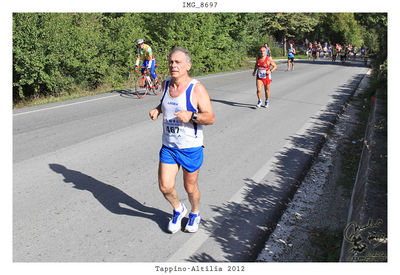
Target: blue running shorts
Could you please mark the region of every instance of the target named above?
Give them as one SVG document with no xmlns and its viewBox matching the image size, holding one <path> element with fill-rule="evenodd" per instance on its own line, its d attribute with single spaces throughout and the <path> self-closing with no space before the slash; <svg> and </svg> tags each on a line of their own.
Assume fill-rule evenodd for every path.
<svg viewBox="0 0 400 275">
<path fill-rule="evenodd" d="M 174 148 L 163 145 L 160 151 L 159 155 L 161 163 L 172 164 L 178 164 L 182 166 L 186 170 L 191 173 L 196 171 L 200 168 L 202 164 L 204 159 L 203 150 L 203 146 L 191 148 L 184 149 Z"/>
</svg>

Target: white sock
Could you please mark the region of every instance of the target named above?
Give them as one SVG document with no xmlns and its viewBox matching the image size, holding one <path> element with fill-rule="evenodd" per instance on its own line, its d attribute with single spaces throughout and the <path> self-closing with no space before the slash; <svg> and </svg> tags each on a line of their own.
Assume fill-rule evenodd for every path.
<svg viewBox="0 0 400 275">
<path fill-rule="evenodd" d="M 174 210 L 178 212 L 182 212 L 184 209 L 182 203 L 180 203 L 180 206 L 178 208 L 174 209 Z"/>
</svg>

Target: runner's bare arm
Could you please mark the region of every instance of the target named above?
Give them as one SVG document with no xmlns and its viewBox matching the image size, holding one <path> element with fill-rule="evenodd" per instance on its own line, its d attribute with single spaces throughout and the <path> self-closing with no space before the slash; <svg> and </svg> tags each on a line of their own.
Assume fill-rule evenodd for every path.
<svg viewBox="0 0 400 275">
<path fill-rule="evenodd" d="M 209 125 L 214 123 L 215 119 L 214 114 L 209 95 L 206 89 L 201 83 L 197 83 L 194 88 L 193 93 L 192 100 L 192 104 L 197 107 L 198 112 L 197 115 L 196 123 L 205 125 Z M 184 123 L 188 123 L 192 118 L 193 112 L 189 111 L 180 111 L 175 114 L 180 121 Z"/>
<path fill-rule="evenodd" d="M 257 65 L 259 65 L 257 63 L 257 58 L 256 60 L 254 70 L 252 74 L 254 77 L 258 67 Z"/>
<path fill-rule="evenodd" d="M 161 107 L 161 102 L 157 107 L 151 110 L 150 109 L 149 115 L 152 120 L 156 120 L 158 117 L 162 112 Z M 164 91 L 164 88 L 165 82 L 164 80 L 161 87 L 161 91 Z"/>
<path fill-rule="evenodd" d="M 269 71 L 271 72 L 275 71 L 277 68 L 277 66 L 275 62 L 272 58 L 269 58 L 268 61 L 270 66 L 272 66 L 272 69 Z"/>
<path fill-rule="evenodd" d="M 208 92 L 204 86 L 200 83 L 197 83 L 194 88 L 194 92 L 195 100 L 197 100 L 197 104 L 194 101 L 193 103 L 197 105 L 197 106 L 198 112 L 198 116 L 196 120 L 197 123 L 205 125 L 210 125 L 214 123 L 215 122 L 215 118 L 210 98 Z"/>
</svg>

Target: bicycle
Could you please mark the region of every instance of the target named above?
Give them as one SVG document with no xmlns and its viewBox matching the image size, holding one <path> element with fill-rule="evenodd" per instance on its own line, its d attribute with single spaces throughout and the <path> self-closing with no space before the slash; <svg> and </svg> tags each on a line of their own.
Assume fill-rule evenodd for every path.
<svg viewBox="0 0 400 275">
<path fill-rule="evenodd" d="M 149 69 L 146 67 L 136 67 L 135 69 L 137 73 L 139 73 L 139 69 L 144 69 L 143 73 L 137 78 L 135 86 L 135 90 L 137 95 L 140 99 L 144 98 L 147 94 L 149 90 L 153 90 L 151 91 L 156 95 L 160 94 L 161 90 L 162 76 L 158 73 L 156 73 L 157 78 L 156 79 L 152 79 Z"/>
</svg>

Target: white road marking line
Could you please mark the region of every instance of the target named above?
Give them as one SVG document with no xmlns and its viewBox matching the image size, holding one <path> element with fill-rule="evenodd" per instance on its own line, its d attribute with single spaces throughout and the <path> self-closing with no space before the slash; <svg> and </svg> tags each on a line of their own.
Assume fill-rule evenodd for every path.
<svg viewBox="0 0 400 275">
<path fill-rule="evenodd" d="M 13 114 L 13 116 L 17 116 L 34 113 L 38 112 L 43 111 L 67 107 L 74 105 L 86 103 L 99 100 L 108 99 L 117 96 L 119 96 L 119 94 L 115 94 L 117 95 L 112 95 L 99 98 L 86 100 L 84 101 L 67 104 L 60 105 L 52 107 L 40 109 L 24 112 Z M 245 70 L 241 71 L 239 71 L 224 73 L 219 73 L 219 74 L 196 77 L 199 79 L 205 79 L 231 75 L 236 74 L 243 73 Z"/>
<path fill-rule="evenodd" d="M 60 105 L 57 106 L 40 109 L 24 112 L 13 114 L 13 116 L 17 116 L 27 114 L 43 111 L 60 108 L 64 107 L 68 107 L 74 105 L 81 104 L 94 101 L 111 98 L 120 95 L 109 95 L 111 96 L 100 97 L 102 98 L 91 99 L 83 101 L 66 104 Z"/>
</svg>

